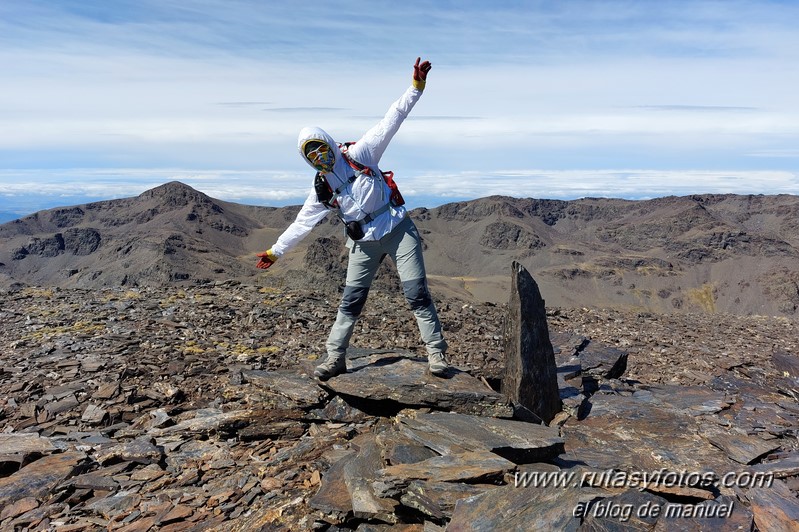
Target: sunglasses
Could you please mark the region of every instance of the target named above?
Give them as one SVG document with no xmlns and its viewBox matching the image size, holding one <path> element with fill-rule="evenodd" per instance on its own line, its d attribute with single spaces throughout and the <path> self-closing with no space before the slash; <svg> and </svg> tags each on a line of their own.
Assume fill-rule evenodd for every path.
<svg viewBox="0 0 799 532">
<path fill-rule="evenodd" d="M 326 144 L 320 144 L 319 146 L 306 154 L 307 159 L 316 167 L 320 169 L 326 169 L 331 167 L 333 162 L 330 147 Z"/>
</svg>

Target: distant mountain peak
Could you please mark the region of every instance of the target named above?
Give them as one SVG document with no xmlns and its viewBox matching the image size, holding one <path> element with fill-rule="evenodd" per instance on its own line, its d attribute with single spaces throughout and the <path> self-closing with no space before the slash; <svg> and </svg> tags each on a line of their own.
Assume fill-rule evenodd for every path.
<svg viewBox="0 0 799 532">
<path fill-rule="evenodd" d="M 210 197 L 186 184 L 178 181 L 172 181 L 148 190 L 139 195 L 139 198 L 146 199 L 155 199 L 165 205 L 173 207 L 183 206 L 191 204 L 201 204 L 214 203 Z"/>
</svg>

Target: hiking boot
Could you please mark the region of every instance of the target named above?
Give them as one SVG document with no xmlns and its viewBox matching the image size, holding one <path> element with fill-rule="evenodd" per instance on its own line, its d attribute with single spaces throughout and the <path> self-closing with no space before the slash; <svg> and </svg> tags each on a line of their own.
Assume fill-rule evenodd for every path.
<svg viewBox="0 0 799 532">
<path fill-rule="evenodd" d="M 438 352 L 438 353 L 429 354 L 428 359 L 429 369 L 432 374 L 436 376 L 443 376 L 447 371 L 449 367 L 447 362 L 444 357 L 443 353 Z"/>
<path fill-rule="evenodd" d="M 323 381 L 325 381 L 333 377 L 346 372 L 347 371 L 345 359 L 344 355 L 338 356 L 328 354 L 323 362 L 315 368 L 314 375 L 316 377 Z"/>
</svg>

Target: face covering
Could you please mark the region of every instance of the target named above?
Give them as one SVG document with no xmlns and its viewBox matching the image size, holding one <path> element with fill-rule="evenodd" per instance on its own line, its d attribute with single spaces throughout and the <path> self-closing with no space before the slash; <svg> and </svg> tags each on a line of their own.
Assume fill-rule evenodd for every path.
<svg viewBox="0 0 799 532">
<path fill-rule="evenodd" d="M 333 152 L 328 145 L 317 140 L 309 140 L 303 148 L 304 155 L 314 167 L 314 168 L 323 173 L 328 173 L 332 171 L 335 160 L 335 157 Z"/>
</svg>

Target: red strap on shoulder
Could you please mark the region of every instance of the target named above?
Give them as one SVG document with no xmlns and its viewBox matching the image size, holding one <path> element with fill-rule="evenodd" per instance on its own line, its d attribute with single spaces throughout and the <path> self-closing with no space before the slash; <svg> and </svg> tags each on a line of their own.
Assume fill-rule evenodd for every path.
<svg viewBox="0 0 799 532">
<path fill-rule="evenodd" d="M 359 163 L 353 159 L 348 155 L 348 148 L 356 143 L 354 142 L 347 142 L 343 144 L 339 144 L 339 149 L 342 154 L 344 158 L 352 168 L 358 172 L 364 173 L 367 175 L 372 176 L 373 174 L 372 170 L 364 165 Z"/>
</svg>

